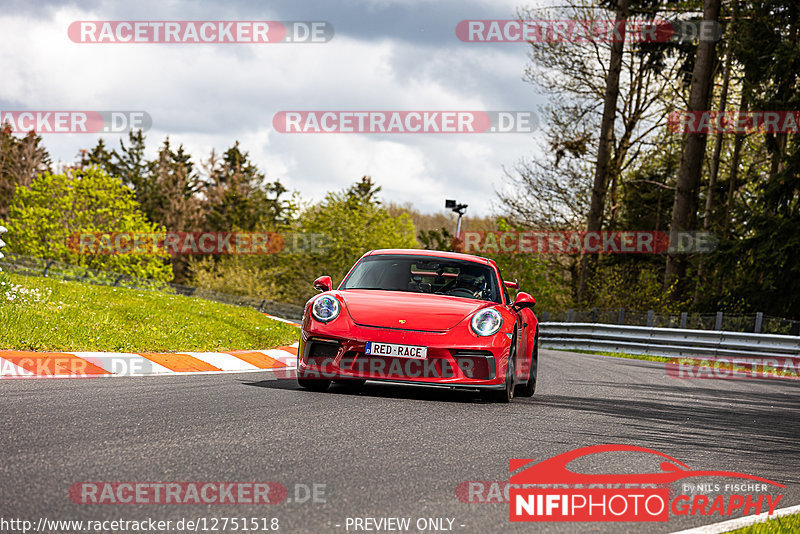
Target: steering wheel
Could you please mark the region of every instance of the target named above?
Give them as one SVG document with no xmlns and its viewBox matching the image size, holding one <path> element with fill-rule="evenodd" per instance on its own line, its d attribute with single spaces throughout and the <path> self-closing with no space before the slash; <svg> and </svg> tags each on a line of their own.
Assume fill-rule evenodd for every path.
<svg viewBox="0 0 800 534">
<path fill-rule="evenodd" d="M 475 298 L 475 296 L 473 292 L 466 288 L 455 288 L 447 292 L 448 295 L 457 296 L 465 296 L 469 298 Z M 458 295 L 455 293 L 462 293 L 462 295 Z"/>
</svg>

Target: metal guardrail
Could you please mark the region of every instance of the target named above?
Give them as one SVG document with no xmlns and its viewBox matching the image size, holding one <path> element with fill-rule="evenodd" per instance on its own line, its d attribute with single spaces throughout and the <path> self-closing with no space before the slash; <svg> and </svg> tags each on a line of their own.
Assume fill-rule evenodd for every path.
<svg viewBox="0 0 800 534">
<path fill-rule="evenodd" d="M 642 311 L 623 309 L 602 309 L 595 308 L 586 310 L 538 311 L 537 316 L 541 322 L 591 323 L 626 326 L 642 326 L 660 328 L 673 328 L 771 334 L 800 336 L 800 320 L 795 320 L 767 315 L 761 312 L 749 313 L 738 313 L 718 311 L 714 312 L 683 312 L 679 314 L 658 314 L 654 310 Z"/>
<path fill-rule="evenodd" d="M 545 348 L 615 352 L 671 357 L 730 358 L 800 358 L 800 336 L 681 329 L 584 323 L 540 322 L 539 330 L 541 346 Z"/>
</svg>

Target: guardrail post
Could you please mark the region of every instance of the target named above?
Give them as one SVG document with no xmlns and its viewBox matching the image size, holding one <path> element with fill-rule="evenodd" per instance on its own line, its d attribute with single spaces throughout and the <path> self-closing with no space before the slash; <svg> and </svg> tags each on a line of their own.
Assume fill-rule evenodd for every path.
<svg viewBox="0 0 800 534">
<path fill-rule="evenodd" d="M 754 333 L 761 333 L 763 321 L 763 314 L 762 312 L 758 312 L 756 313 L 755 322 Z"/>
<path fill-rule="evenodd" d="M 0 237 L 2 236 L 3 234 L 7 232 L 6 228 L 2 226 L 0 226 Z M 0 249 L 6 246 L 6 243 L 0 238 L 0 245 Z M 1 260 L 4 256 L 4 255 L 1 250 L 0 251 L 0 258 Z M 2 271 L 2 268 L 0 268 L 0 271 Z"/>
<path fill-rule="evenodd" d="M 541 322 L 547 322 L 549 316 L 549 312 L 544 312 L 542 316 Z"/>
<path fill-rule="evenodd" d="M 569 323 L 573 322 L 574 312 L 574 310 L 572 309 L 568 309 L 567 320 Z"/>
<path fill-rule="evenodd" d="M 720 311 L 716 312 L 715 330 L 719 331 L 723 329 L 722 328 L 723 312 Z"/>
<path fill-rule="evenodd" d="M 680 327 L 681 329 L 685 329 L 687 325 L 688 313 L 686 312 L 681 312 L 680 317 Z"/>
<path fill-rule="evenodd" d="M 618 316 L 618 324 L 620 325 L 624 325 L 625 323 L 625 310 L 624 308 L 620 308 Z"/>
<path fill-rule="evenodd" d="M 596 323 L 598 320 L 599 311 L 598 308 L 594 307 L 596 308 L 592 308 L 591 315 L 591 321 L 592 323 Z"/>
<path fill-rule="evenodd" d="M 648 310 L 647 321 L 647 327 L 653 327 L 654 323 L 654 310 Z"/>
</svg>

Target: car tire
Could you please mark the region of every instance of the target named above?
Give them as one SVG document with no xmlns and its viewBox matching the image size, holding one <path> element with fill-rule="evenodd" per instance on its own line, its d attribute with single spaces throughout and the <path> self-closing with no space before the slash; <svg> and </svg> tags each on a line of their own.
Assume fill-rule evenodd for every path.
<svg viewBox="0 0 800 534">
<path fill-rule="evenodd" d="M 517 386 L 515 390 L 515 395 L 518 397 L 529 397 L 533 396 L 535 392 L 538 370 L 538 327 L 535 335 L 531 358 L 529 378 L 525 383 Z"/>
<path fill-rule="evenodd" d="M 510 346 L 510 352 L 507 365 L 506 366 L 505 381 L 503 389 L 491 390 L 487 390 L 486 395 L 487 399 L 499 403 L 510 403 L 514 397 L 515 390 L 516 354 L 517 345 L 516 342 L 516 330 Z"/>
<path fill-rule="evenodd" d="M 331 384 L 331 380 L 314 378 L 303 378 L 298 375 L 297 381 L 299 386 L 310 391 L 323 392 L 327 390 Z"/>
</svg>

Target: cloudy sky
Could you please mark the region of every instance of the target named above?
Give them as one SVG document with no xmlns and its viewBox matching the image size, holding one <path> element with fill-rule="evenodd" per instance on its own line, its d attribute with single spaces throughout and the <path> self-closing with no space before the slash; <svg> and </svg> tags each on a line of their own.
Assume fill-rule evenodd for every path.
<svg viewBox="0 0 800 534">
<path fill-rule="evenodd" d="M 491 214 L 495 188 L 502 184 L 503 169 L 535 151 L 537 134 L 282 134 L 272 129 L 273 114 L 285 110 L 538 110 L 545 100 L 522 78 L 527 56 L 524 44 L 465 43 L 457 39 L 454 28 L 463 19 L 510 19 L 520 4 L 518 0 L 351 0 L 190 2 L 181 0 L 93 1 L 53 3 L 45 1 L 7 0 L 0 16 L 0 78 L 0 110 L 146 110 L 154 122 L 146 137 L 151 155 L 167 135 L 173 144 L 183 144 L 196 159 L 205 158 L 212 148 L 222 151 L 238 139 L 269 179 L 278 179 L 307 199 L 319 199 L 326 191 L 343 188 L 367 173 L 382 187 L 384 201 L 409 202 L 425 212 L 441 211 L 446 197 L 470 204 L 468 215 Z M 332 23 L 335 37 L 326 44 L 82 44 L 69 41 L 66 28 L 75 20 L 314 20 Z M 96 134 L 48 134 L 43 141 L 56 161 L 72 162 L 79 149 L 94 146 Z M 107 142 L 116 145 L 117 137 L 105 135 Z"/>
</svg>

